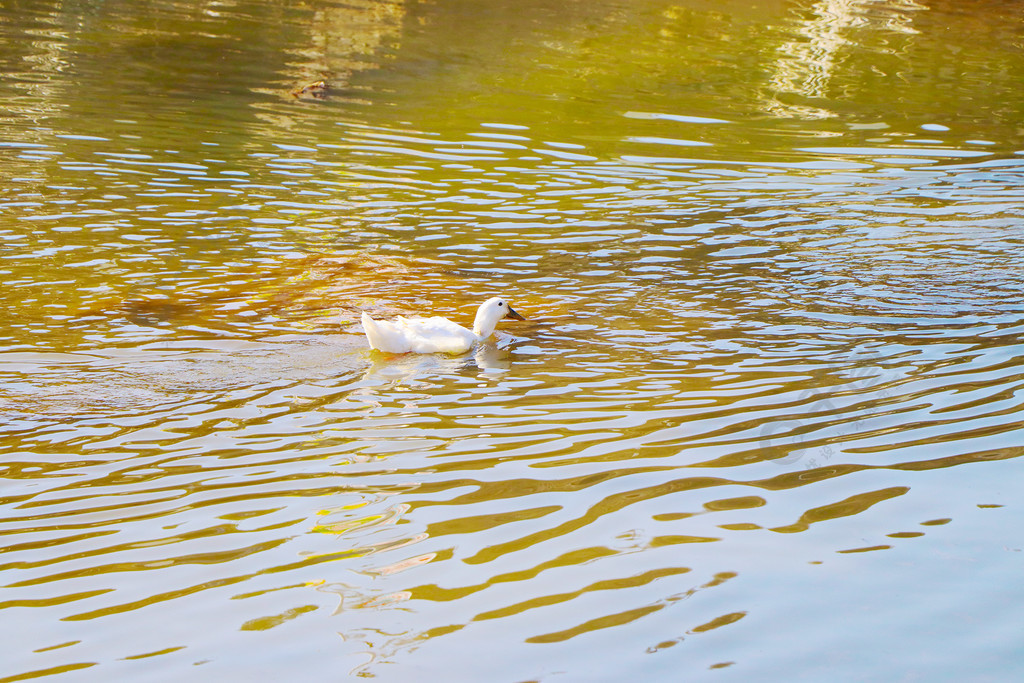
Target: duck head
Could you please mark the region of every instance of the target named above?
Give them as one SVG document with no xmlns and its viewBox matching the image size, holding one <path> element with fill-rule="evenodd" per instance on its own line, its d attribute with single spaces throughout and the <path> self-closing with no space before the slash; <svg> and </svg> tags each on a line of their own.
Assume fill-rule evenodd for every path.
<svg viewBox="0 0 1024 683">
<path fill-rule="evenodd" d="M 474 334 L 482 338 L 489 337 L 494 331 L 498 322 L 505 318 L 511 318 L 519 320 L 526 320 L 523 316 L 513 310 L 506 299 L 499 297 L 492 297 L 479 306 L 475 319 L 473 329 Z"/>
</svg>

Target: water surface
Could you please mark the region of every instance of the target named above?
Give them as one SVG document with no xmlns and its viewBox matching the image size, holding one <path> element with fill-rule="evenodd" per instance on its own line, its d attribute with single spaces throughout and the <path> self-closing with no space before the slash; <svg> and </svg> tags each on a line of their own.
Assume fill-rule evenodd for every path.
<svg viewBox="0 0 1024 683">
<path fill-rule="evenodd" d="M 0 20 L 0 90 L 7 104 L 0 129 L 0 454 L 1 680 L 339 680 L 346 679 L 484 681 L 707 680 L 1009 680 L 1024 671 L 1017 635 L 1022 516 L 1013 483 L 1020 475 L 1024 226 L 1020 75 L 1024 70 L 1024 22 L 1011 4 L 976 2 L 547 2 L 154 2 L 14 2 Z M 499 292 L 530 320 L 502 325 L 496 339 L 463 356 L 391 356 L 367 350 L 358 315 L 439 314 L 468 323 L 479 300 Z M 330 84 L 325 98 L 291 93 L 321 79 Z"/>
</svg>

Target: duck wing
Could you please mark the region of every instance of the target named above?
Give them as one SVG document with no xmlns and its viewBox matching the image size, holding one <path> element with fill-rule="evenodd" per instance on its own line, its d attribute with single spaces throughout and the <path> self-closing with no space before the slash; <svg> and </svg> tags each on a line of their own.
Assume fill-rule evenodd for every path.
<svg viewBox="0 0 1024 683">
<path fill-rule="evenodd" d="M 399 317 L 396 323 L 403 327 L 411 345 L 411 351 L 418 353 L 462 353 L 470 349 L 478 338 L 473 332 L 453 322 L 441 317 L 407 319 Z"/>
</svg>

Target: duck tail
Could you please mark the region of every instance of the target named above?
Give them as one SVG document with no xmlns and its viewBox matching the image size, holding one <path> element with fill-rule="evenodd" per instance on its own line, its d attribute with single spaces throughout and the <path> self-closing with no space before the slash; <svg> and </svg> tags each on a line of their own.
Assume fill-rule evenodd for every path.
<svg viewBox="0 0 1024 683">
<path fill-rule="evenodd" d="M 361 315 L 361 320 L 368 343 L 371 348 L 380 350 L 383 343 L 381 332 L 377 322 L 373 319 L 364 311 Z"/>
</svg>

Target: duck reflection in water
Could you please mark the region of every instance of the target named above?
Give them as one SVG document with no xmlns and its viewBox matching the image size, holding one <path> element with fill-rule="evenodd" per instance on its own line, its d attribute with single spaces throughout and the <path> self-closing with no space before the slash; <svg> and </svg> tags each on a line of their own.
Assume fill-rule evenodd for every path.
<svg viewBox="0 0 1024 683">
<path fill-rule="evenodd" d="M 499 343 L 493 340 L 487 340 L 478 344 L 471 353 L 458 356 L 437 354 L 405 354 L 396 356 L 388 354 L 374 354 L 373 362 L 366 370 L 363 376 L 364 380 L 383 381 L 389 386 L 400 384 L 416 385 L 418 380 L 445 375 L 456 375 L 476 371 L 501 373 L 511 369 L 513 360 L 512 354 L 508 347 L 513 340 L 503 340 Z"/>
</svg>

